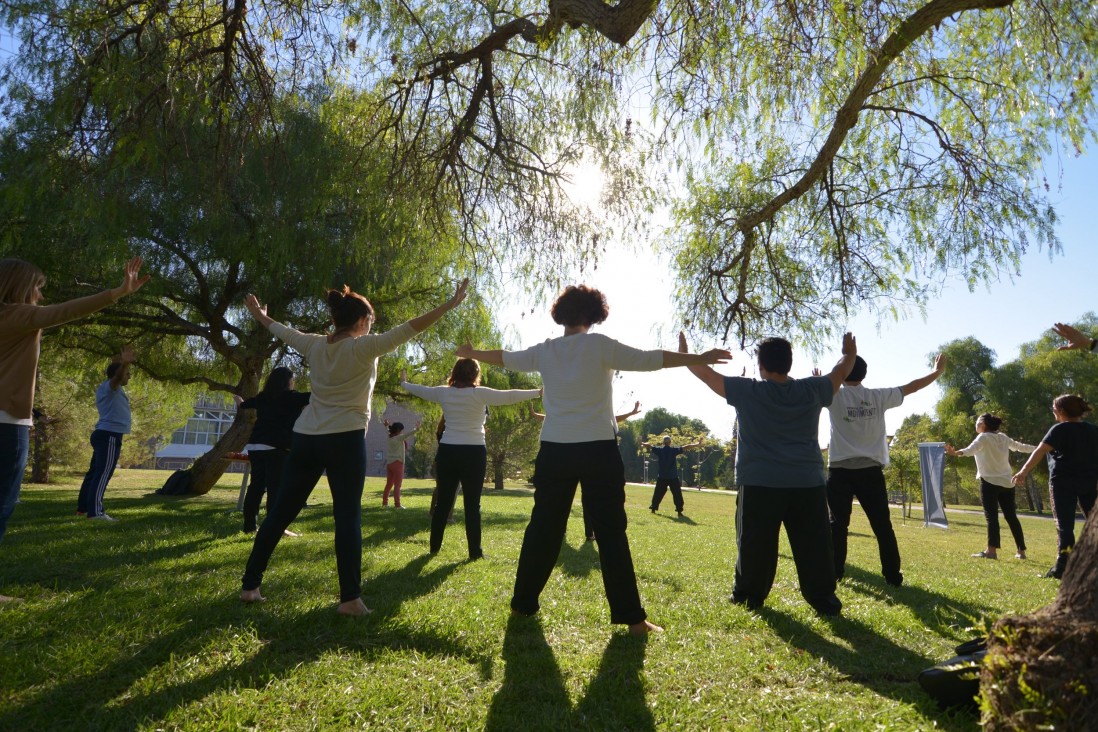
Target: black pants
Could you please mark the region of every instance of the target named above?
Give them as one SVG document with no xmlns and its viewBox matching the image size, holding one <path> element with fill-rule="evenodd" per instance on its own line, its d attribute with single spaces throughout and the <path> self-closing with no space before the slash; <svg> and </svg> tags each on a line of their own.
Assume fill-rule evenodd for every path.
<svg viewBox="0 0 1098 732">
<path fill-rule="evenodd" d="M 361 597 L 361 499 L 367 466 L 364 429 L 340 433 L 317 435 L 304 435 L 295 432 L 275 504 L 269 507 L 268 512 L 258 531 L 242 580 L 242 588 L 247 591 L 259 588 L 272 553 L 288 527 L 304 506 L 315 485 L 326 471 L 332 496 L 335 528 L 335 546 L 341 603 Z"/>
<path fill-rule="evenodd" d="M 544 588 L 558 559 L 577 485 L 581 486 L 583 511 L 596 536 L 604 587 L 613 623 L 634 624 L 647 619 L 640 599 L 626 532 L 624 467 L 615 440 L 576 443 L 542 442 L 536 460 L 533 481 L 535 487 L 534 506 L 521 549 L 511 608 L 517 612 L 530 615 L 538 612 L 540 593 Z"/>
<path fill-rule="evenodd" d="M 987 546 L 997 549 L 1001 547 L 1000 529 L 998 517 L 1000 507 L 1005 520 L 1010 528 L 1014 541 L 1019 552 L 1025 551 L 1026 547 L 1022 527 L 1017 515 L 1015 491 L 1013 486 L 1007 488 L 993 484 L 981 479 L 980 484 L 981 501 L 987 523 Z"/>
<path fill-rule="evenodd" d="M 760 486 L 742 486 L 738 495 L 736 520 L 738 548 L 732 601 L 756 608 L 761 606 L 770 592 L 776 574 L 781 524 L 785 526 L 798 576 L 801 594 L 812 607 L 822 614 L 833 615 L 840 613 L 842 605 L 835 594 L 836 583 L 829 526 L 825 485 L 808 488 L 780 488 Z"/>
<path fill-rule="evenodd" d="M 684 509 L 684 501 L 681 488 L 681 480 L 677 478 L 658 477 L 655 484 L 652 500 L 650 508 L 657 511 L 668 489 L 670 489 L 675 507 L 677 512 L 681 513 Z"/>
<path fill-rule="evenodd" d="M 271 512 L 275 503 L 288 451 L 279 449 L 266 449 L 249 452 L 250 468 L 250 477 L 243 504 L 244 532 L 256 532 L 259 508 L 265 493 L 267 497 L 267 512 Z"/>
<path fill-rule="evenodd" d="M 886 484 L 882 466 L 862 468 L 831 468 L 828 473 L 827 487 L 827 502 L 830 513 L 830 526 L 836 579 L 841 579 L 845 573 L 849 529 L 853 500 L 857 498 L 868 519 L 878 544 L 882 573 L 888 582 L 895 585 L 902 584 L 901 563 L 897 540 L 891 521 Z"/>
<path fill-rule="evenodd" d="M 122 446 L 123 434 L 97 429 L 91 433 L 90 441 L 93 451 L 89 469 L 84 477 L 78 497 L 77 512 L 86 513 L 89 518 L 104 514 L 103 499 L 106 488 L 115 470 Z"/>
<path fill-rule="evenodd" d="M 1062 573 L 1070 553 L 1075 545 L 1074 528 L 1077 502 L 1087 516 L 1095 504 L 1098 487 L 1094 481 L 1088 480 L 1058 478 L 1054 481 L 1050 481 L 1050 494 L 1052 509 L 1058 536 L 1058 549 L 1059 553 L 1056 566 Z"/>
<path fill-rule="evenodd" d="M 469 557 L 473 559 L 482 557 L 480 504 L 486 470 L 487 457 L 485 445 L 459 445 L 442 443 L 438 445 L 437 462 L 437 485 L 438 497 L 431 518 L 430 552 L 436 553 L 440 550 L 449 515 L 453 509 L 459 484 L 462 489 L 464 516 Z"/>
</svg>

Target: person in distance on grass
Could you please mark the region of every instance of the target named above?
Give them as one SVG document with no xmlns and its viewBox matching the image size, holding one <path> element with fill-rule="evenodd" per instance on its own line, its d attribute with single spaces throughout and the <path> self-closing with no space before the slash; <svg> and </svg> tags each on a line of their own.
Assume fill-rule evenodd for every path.
<svg viewBox="0 0 1098 732">
<path fill-rule="evenodd" d="M 792 345 L 782 338 L 766 338 L 758 347 L 759 380 L 724 376 L 707 366 L 691 366 L 689 371 L 737 410 L 740 428 L 735 470 L 741 487 L 736 504 L 737 557 L 731 602 L 754 609 L 761 607 L 772 587 L 777 567 L 779 530 L 785 525 L 803 597 L 821 615 L 840 615 L 842 604 L 835 595 L 836 581 L 829 524 L 823 460 L 818 441 L 819 412 L 829 405 L 856 363 L 856 341 L 850 333 L 844 334 L 842 346 L 843 356 L 828 375 L 797 379 L 789 377 L 792 361 Z M 685 336 L 680 336 L 680 351 L 687 352 Z"/>
<path fill-rule="evenodd" d="M 890 464 L 884 415 L 886 410 L 899 406 L 907 396 L 928 386 L 940 377 L 946 367 L 946 356 L 941 354 L 936 357 L 934 371 L 899 387 L 870 389 L 861 385 L 867 374 L 867 362 L 860 356 L 855 357 L 855 365 L 828 408 L 831 428 L 828 455 L 827 496 L 834 555 L 836 579 L 842 579 L 845 573 L 848 533 L 853 501 L 855 497 L 866 514 L 878 545 L 883 576 L 888 584 L 899 587 L 903 581 L 898 543 L 892 526 L 884 470 Z"/>
<path fill-rule="evenodd" d="M 131 431 L 132 418 L 129 400 L 124 388 L 129 382 L 131 365 L 136 360 L 133 348 L 127 345 L 106 369 L 107 379 L 98 386 L 95 394 L 98 419 L 90 438 L 93 452 L 89 468 L 82 482 L 78 498 L 77 513 L 88 518 L 109 521 L 116 521 L 103 510 L 103 499 L 107 485 L 113 475 L 120 454 L 124 436 Z"/>
<path fill-rule="evenodd" d="M 1073 394 L 1065 394 L 1054 398 L 1052 409 L 1056 422 L 1049 430 L 1023 466 L 1013 477 L 1014 485 L 1023 485 L 1026 477 L 1043 457 L 1048 457 L 1050 498 L 1058 536 L 1058 554 L 1056 562 L 1045 577 L 1061 579 L 1075 544 L 1074 531 L 1076 504 L 1080 506 L 1087 517 L 1094 506 L 1098 487 L 1098 427 L 1082 420 L 1093 408 L 1083 397 Z"/>
<path fill-rule="evenodd" d="M 640 401 L 635 401 L 633 409 L 629 412 L 615 415 L 615 423 L 620 423 L 641 412 Z M 584 535 L 586 541 L 595 541 L 596 537 L 588 517 L 584 512 Z M 540 422 L 543 422 L 546 414 L 535 411 L 531 403 L 529 407 L 529 414 Z"/>
<path fill-rule="evenodd" d="M 400 422 L 389 423 L 386 419 L 383 423 L 388 430 L 386 446 L 386 481 L 383 491 L 382 506 L 387 507 L 390 494 L 392 492 L 395 508 L 400 509 L 404 508 L 401 502 L 401 489 L 403 481 L 407 447 L 407 435 L 404 431 L 404 424 Z M 412 430 L 413 434 L 418 428 L 418 424 Z"/>
<path fill-rule="evenodd" d="M 267 513 L 276 505 L 285 463 L 291 446 L 294 424 L 311 397 L 311 393 L 295 391 L 295 374 L 288 367 L 280 366 L 272 370 L 259 394 L 238 403 L 238 409 L 255 409 L 256 418 L 245 450 L 248 454 L 251 468 L 250 479 L 243 503 L 243 533 L 255 533 L 258 528 L 258 512 L 265 493 L 267 497 Z"/>
<path fill-rule="evenodd" d="M 726 350 L 715 349 L 696 355 L 658 350 L 641 351 L 589 330 L 605 320 L 610 310 L 601 291 L 582 285 L 566 287 L 551 307 L 551 316 L 564 330 L 562 336 L 519 351 L 475 350 L 468 343 L 458 348 L 455 355 L 522 371 L 538 371 L 543 379 L 545 414 L 533 480 L 535 488 L 534 505 L 521 549 L 511 607 L 513 615 L 534 615 L 539 609 L 539 598 L 558 559 L 577 485 L 581 486 L 583 510 L 595 534 L 612 623 L 628 625 L 631 633 L 639 635 L 662 629 L 649 622 L 640 600 L 626 529 L 624 466 L 616 443 L 616 425 L 612 404 L 612 384 L 615 370 L 652 371 L 669 367 L 721 363 L 731 356 Z"/>
<path fill-rule="evenodd" d="M 480 365 L 475 359 L 459 358 L 453 366 L 446 386 L 426 386 L 410 383 L 406 374 L 402 374 L 402 387 L 413 395 L 441 405 L 446 426 L 439 443 L 437 459 L 438 497 L 432 516 L 429 551 L 435 555 L 441 548 L 448 516 L 452 513 L 459 484 L 462 489 L 465 525 L 469 558 L 475 560 L 482 558 L 480 503 L 487 465 L 487 453 L 485 443 L 485 424 L 488 406 L 510 405 L 540 396 L 540 389 L 497 390 L 480 385 Z"/>
<path fill-rule="evenodd" d="M 42 271 L 36 266 L 21 259 L 11 258 L 0 260 L 0 542 L 4 536 L 8 522 L 18 501 L 22 478 L 29 451 L 29 437 L 42 330 L 94 313 L 139 290 L 150 278 L 139 274 L 143 259 L 134 256 L 125 266 L 122 283 L 117 287 L 92 295 L 53 305 L 39 306 L 46 279 Z M 0 601 L 11 599 L 0 595 Z"/>
<path fill-rule="evenodd" d="M 653 446 L 648 442 L 642 442 L 640 446 L 648 448 L 657 458 L 658 463 L 657 476 L 649 511 L 656 513 L 666 493 L 670 489 L 677 514 L 681 517 L 684 509 L 684 502 L 676 457 L 686 451 L 701 446 L 701 441 L 677 447 L 671 445 L 672 440 L 670 436 L 665 436 L 660 447 Z"/>
<path fill-rule="evenodd" d="M 328 291 L 326 298 L 334 328 L 330 335 L 306 334 L 272 320 L 255 295 L 248 295 L 244 305 L 260 324 L 304 356 L 310 366 L 311 400 L 295 422 L 290 449 L 277 502 L 268 512 L 257 533 L 242 579 L 241 601 L 247 602 L 263 601 L 259 588 L 270 557 L 285 531 L 300 512 L 313 488 L 326 470 L 332 496 L 335 525 L 335 546 L 340 589 L 339 614 L 360 616 L 370 612 L 361 599 L 361 499 L 367 467 L 365 436 L 376 375 L 378 357 L 395 349 L 429 327 L 464 300 L 469 282 L 466 278 L 447 302 L 383 334 L 369 334 L 375 317 L 370 301 L 346 287 Z"/>
<path fill-rule="evenodd" d="M 997 559 L 997 553 L 1000 546 L 1000 532 L 998 514 L 1000 507 L 1014 539 L 1017 548 L 1016 559 L 1026 559 L 1026 549 L 1023 530 L 1017 515 L 1016 503 L 1009 459 L 1010 450 L 1032 454 L 1036 447 L 1013 439 L 999 431 L 1003 419 L 986 412 L 978 417 L 976 423 L 977 436 L 971 444 L 958 451 L 949 444 L 945 445 L 946 454 L 952 456 L 970 456 L 975 458 L 981 491 L 981 501 L 987 522 L 987 546 L 985 550 L 972 554 L 974 558 Z"/>
</svg>

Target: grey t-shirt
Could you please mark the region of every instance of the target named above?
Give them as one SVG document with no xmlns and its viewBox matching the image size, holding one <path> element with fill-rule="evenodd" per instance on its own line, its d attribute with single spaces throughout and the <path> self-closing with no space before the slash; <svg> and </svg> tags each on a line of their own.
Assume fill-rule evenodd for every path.
<svg viewBox="0 0 1098 732">
<path fill-rule="evenodd" d="M 793 378 L 784 383 L 735 377 L 724 377 L 726 401 L 737 409 L 740 426 L 736 465 L 737 479 L 740 484 L 782 488 L 823 486 L 826 480 L 818 435 L 820 411 L 831 403 L 833 396 L 833 385 L 828 377 Z"/>
</svg>

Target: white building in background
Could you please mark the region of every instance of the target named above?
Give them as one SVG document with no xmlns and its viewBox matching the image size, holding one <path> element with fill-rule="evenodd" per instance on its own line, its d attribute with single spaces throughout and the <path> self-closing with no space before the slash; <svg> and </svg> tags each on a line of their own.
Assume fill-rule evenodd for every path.
<svg viewBox="0 0 1098 732">
<path fill-rule="evenodd" d="M 196 400 L 194 414 L 183 427 L 173 433 L 168 443 L 155 453 L 155 468 L 160 469 L 175 470 L 188 468 L 196 458 L 207 452 L 230 427 L 236 417 L 236 406 L 231 398 L 202 393 Z M 384 476 L 386 472 L 386 451 L 387 430 L 381 420 L 403 423 L 408 434 L 423 419 L 420 415 L 398 404 L 388 404 L 383 415 L 372 414 L 367 434 L 367 476 Z M 243 471 L 243 463 L 232 463 L 229 468 L 230 472 Z M 413 445 L 415 435 L 409 434 L 408 445 Z M 421 429 L 433 431 L 433 424 Z"/>
</svg>

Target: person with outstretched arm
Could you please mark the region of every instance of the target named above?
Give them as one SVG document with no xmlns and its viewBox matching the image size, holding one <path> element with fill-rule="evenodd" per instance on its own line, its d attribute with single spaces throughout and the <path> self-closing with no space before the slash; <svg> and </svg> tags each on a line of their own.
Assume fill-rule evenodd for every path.
<svg viewBox="0 0 1098 732">
<path fill-rule="evenodd" d="M 736 464 L 737 482 L 741 485 L 737 501 L 737 557 L 731 602 L 756 609 L 762 606 L 771 589 L 777 568 L 779 530 L 785 525 L 803 597 L 822 616 L 840 615 L 842 606 L 835 593 L 836 581 L 830 530 L 823 459 L 818 440 L 819 414 L 830 404 L 856 362 L 856 340 L 847 332 L 842 341 L 843 356 L 828 375 L 797 379 L 788 376 L 792 365 L 792 345 L 783 338 L 768 338 L 760 343 L 757 356 L 760 379 L 724 376 L 708 366 L 691 366 L 690 372 L 736 409 L 740 427 Z M 687 352 L 686 337 L 680 336 L 680 351 Z"/>
<path fill-rule="evenodd" d="M 375 319 L 374 308 L 366 298 L 347 287 L 329 291 L 326 298 L 334 328 L 330 334 L 306 334 L 273 320 L 255 295 L 248 295 L 244 303 L 257 322 L 304 357 L 310 368 L 311 398 L 294 424 L 291 446 L 277 500 L 259 527 L 242 579 L 241 601 L 263 602 L 260 586 L 271 555 L 285 531 L 300 512 L 320 477 L 326 472 L 332 496 L 335 525 L 335 548 L 340 591 L 339 614 L 357 616 L 372 612 L 361 600 L 361 501 L 367 466 L 365 436 L 379 357 L 399 347 L 430 326 L 464 300 L 469 282 L 466 278 L 447 302 L 382 334 L 369 333 Z"/>
<path fill-rule="evenodd" d="M 610 608 L 612 623 L 628 625 L 632 634 L 641 635 L 662 629 L 648 621 L 640 598 L 626 531 L 624 465 L 617 446 L 612 387 L 614 373 L 619 370 L 652 371 L 669 367 L 723 363 L 731 354 L 718 348 L 697 355 L 658 350 L 641 351 L 589 330 L 606 319 L 610 311 L 602 292 L 583 285 L 566 287 L 550 309 L 554 321 L 563 327 L 563 335 L 520 351 L 478 350 L 465 343 L 455 355 L 516 370 L 540 373 L 543 381 L 544 420 L 533 480 L 535 488 L 534 506 L 521 549 L 511 607 L 513 615 L 531 616 L 538 613 L 540 596 L 558 559 L 577 485 L 581 487 L 582 508 L 596 536 L 605 591 Z"/>
<path fill-rule="evenodd" d="M 681 518 L 685 506 L 682 491 L 682 486 L 678 470 L 677 457 L 686 451 L 701 446 L 701 441 L 676 447 L 672 446 L 672 440 L 670 436 L 665 436 L 660 447 L 653 446 L 648 442 L 642 442 L 641 446 L 649 449 L 652 454 L 656 456 L 658 464 L 656 481 L 650 507 L 651 513 L 656 513 L 666 493 L 670 488 L 677 515 Z"/>
<path fill-rule="evenodd" d="M 8 522 L 18 501 L 29 449 L 29 438 L 42 331 L 94 313 L 137 291 L 150 279 L 149 275 L 141 276 L 142 257 L 134 257 L 125 265 L 122 283 L 117 287 L 88 296 L 53 305 L 40 305 L 46 280 L 44 273 L 32 263 L 16 258 L 0 259 L 0 543 L 5 535 Z M 0 594 L 0 602 L 12 599 Z"/>
<path fill-rule="evenodd" d="M 113 522 L 117 520 L 105 512 L 103 505 L 105 490 L 115 470 L 121 451 L 124 436 L 132 430 L 132 415 L 128 396 L 123 388 L 129 383 L 131 366 L 137 359 L 132 347 L 127 344 L 105 370 L 107 379 L 98 386 L 95 394 L 98 419 L 90 438 L 90 442 L 93 452 L 89 468 L 82 482 L 78 497 L 77 514 L 88 518 Z"/>
<path fill-rule="evenodd" d="M 828 407 L 830 418 L 830 439 L 828 453 L 827 493 L 834 555 L 836 579 L 841 580 L 845 573 L 849 525 L 855 497 L 865 512 L 877 541 L 883 577 L 888 584 L 899 587 L 904 581 L 898 544 L 891 520 L 884 470 L 890 463 L 886 432 L 885 411 L 900 405 L 906 397 L 934 383 L 945 370 L 947 359 L 943 353 L 936 357 L 933 371 L 902 386 L 890 388 L 869 388 L 862 385 L 869 367 L 861 356 L 855 357 L 855 365 Z"/>
</svg>

